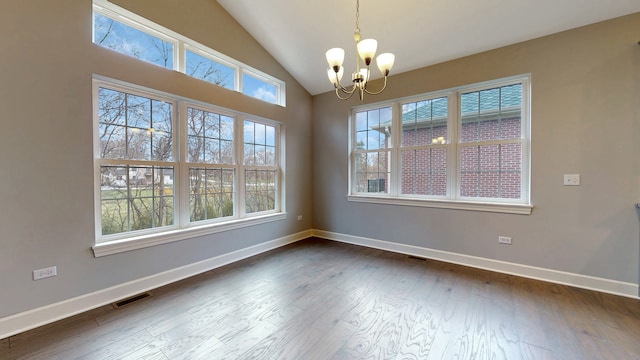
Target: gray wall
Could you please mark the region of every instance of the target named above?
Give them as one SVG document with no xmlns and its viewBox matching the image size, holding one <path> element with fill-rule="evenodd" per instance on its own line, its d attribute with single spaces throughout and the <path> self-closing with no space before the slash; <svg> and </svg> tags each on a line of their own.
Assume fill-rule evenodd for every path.
<svg viewBox="0 0 640 360">
<path fill-rule="evenodd" d="M 0 304 L 0 318 L 130 281 L 311 228 L 311 183 L 299 180 L 311 178 L 311 96 L 213 0 L 190 0 L 187 7 L 184 2 L 169 0 L 120 0 L 114 2 L 134 12 L 251 66 L 287 82 L 287 108 L 275 106 L 188 77 L 180 73 L 153 66 L 93 45 L 91 41 L 92 5 L 90 0 L 69 0 L 65 1 L 11 1 L 3 4 L 0 14 L 0 110 Z M 283 122 L 286 129 L 286 208 L 289 214 L 286 220 L 94 259 L 91 248 L 94 242 L 94 223 L 91 82 L 94 73 Z M 52 266 L 58 266 L 58 277 L 32 282 L 32 270 Z M 304 215 L 304 221 L 296 221 L 297 214 Z"/>
<path fill-rule="evenodd" d="M 389 79 L 389 87 L 382 95 L 366 97 L 365 102 L 375 102 L 531 72 L 532 86 L 532 168 L 531 196 L 534 207 L 532 215 L 519 215 L 347 202 L 348 178 L 348 116 L 350 107 L 359 104 L 360 100 L 338 101 L 332 92 L 314 97 L 313 110 L 314 218 L 314 228 L 329 231 L 592 276 L 638 284 L 639 273 L 639 217 L 634 205 L 640 198 L 640 45 L 640 13 L 393 76 Z M 580 173 L 582 185 L 578 187 L 563 187 L 563 174 Z M 497 245 L 497 235 L 512 236 L 513 246 Z"/>
<path fill-rule="evenodd" d="M 638 214 L 632 205 L 640 198 L 640 70 L 640 13 L 611 21 L 391 77 L 388 91 L 372 100 L 379 101 L 523 73 L 531 73 L 533 86 L 532 131 L 532 197 L 535 207 L 530 216 L 354 203 L 347 202 L 347 114 L 356 101 L 340 102 L 327 93 L 313 98 L 213 0 L 189 0 L 189 6 L 174 0 L 118 0 L 114 2 L 149 19 L 287 82 L 287 108 L 281 108 L 101 49 L 91 43 L 91 0 L 61 1 L 11 1 L 1 7 L 0 23 L 0 192 L 0 318 L 103 289 L 307 229 L 314 228 L 630 282 L 638 282 L 639 238 Z M 94 240 L 91 79 L 94 73 L 284 122 L 287 134 L 286 207 L 289 214 L 287 220 L 94 259 L 90 249 Z M 41 281 L 31 281 L 31 270 L 58 265 L 59 276 Z M 563 173 L 582 173 L 582 186 L 573 189 L 561 186 Z M 513 246 L 497 246 L 496 235 L 513 236 Z"/>
</svg>

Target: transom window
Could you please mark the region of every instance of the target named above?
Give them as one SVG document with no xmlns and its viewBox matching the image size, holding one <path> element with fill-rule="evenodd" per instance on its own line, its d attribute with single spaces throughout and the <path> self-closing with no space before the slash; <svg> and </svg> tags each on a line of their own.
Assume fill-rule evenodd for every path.
<svg viewBox="0 0 640 360">
<path fill-rule="evenodd" d="M 95 44 L 156 65 L 182 72 L 193 77 L 274 104 L 285 106 L 286 95 L 284 82 L 194 41 L 122 8 L 106 0 L 93 0 L 93 40 Z"/>
<path fill-rule="evenodd" d="M 282 213 L 280 197 L 280 125 L 275 122 L 201 104 L 196 104 L 172 95 L 160 94 L 150 90 L 96 79 L 94 83 L 96 164 L 96 243 L 122 239 L 134 239 L 152 234 L 159 234 L 195 227 L 225 225 L 265 215 Z"/>
<path fill-rule="evenodd" d="M 350 200 L 441 207 L 468 207 L 482 210 L 525 213 L 530 212 L 529 199 L 529 77 L 518 77 L 443 91 L 403 100 L 354 109 L 351 126 L 351 175 Z M 514 205 L 495 207 L 495 204 Z"/>
</svg>

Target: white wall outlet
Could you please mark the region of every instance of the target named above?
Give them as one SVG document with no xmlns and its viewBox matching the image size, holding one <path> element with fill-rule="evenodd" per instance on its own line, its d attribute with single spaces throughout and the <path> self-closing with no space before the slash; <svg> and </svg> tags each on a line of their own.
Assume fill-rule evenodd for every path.
<svg viewBox="0 0 640 360">
<path fill-rule="evenodd" d="M 502 236 L 498 236 L 498 243 L 503 244 L 507 244 L 511 245 L 512 241 L 511 237 Z"/>
<path fill-rule="evenodd" d="M 303 216 L 302 215 L 298 215 L 297 218 L 298 222 L 299 221 L 303 219 Z"/>
<path fill-rule="evenodd" d="M 564 185 L 567 186 L 579 186 L 580 184 L 580 174 L 564 174 Z"/>
<path fill-rule="evenodd" d="M 57 267 L 55 266 L 54 266 L 46 268 L 33 271 L 33 280 L 39 280 L 45 278 L 52 277 L 57 275 Z"/>
</svg>

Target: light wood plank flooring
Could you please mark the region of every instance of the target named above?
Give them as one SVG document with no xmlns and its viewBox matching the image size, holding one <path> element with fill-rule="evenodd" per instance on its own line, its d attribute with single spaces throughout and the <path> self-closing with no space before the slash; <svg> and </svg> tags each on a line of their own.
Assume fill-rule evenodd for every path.
<svg viewBox="0 0 640 360">
<path fill-rule="evenodd" d="M 435 261 L 417 259 L 398 254 L 318 239 L 308 239 L 154 290 L 153 296 L 116 309 L 106 306 L 45 326 L 0 341 L 0 359 L 268 359 L 590 359 L 640 359 L 640 301 Z"/>
</svg>

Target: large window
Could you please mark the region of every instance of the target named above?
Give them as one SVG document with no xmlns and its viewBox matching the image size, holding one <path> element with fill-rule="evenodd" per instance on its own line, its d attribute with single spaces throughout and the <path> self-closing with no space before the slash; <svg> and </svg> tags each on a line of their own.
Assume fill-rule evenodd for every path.
<svg viewBox="0 0 640 360">
<path fill-rule="evenodd" d="M 135 240 L 145 236 L 205 227 L 215 228 L 266 216 L 283 214 L 280 204 L 280 126 L 275 122 L 184 100 L 178 97 L 120 83 L 95 79 L 94 83 L 95 123 L 96 205 L 96 243 L 127 239 Z"/>
<path fill-rule="evenodd" d="M 100 181 L 101 235 L 106 235 L 174 225 L 174 199 L 173 184 L 175 165 L 174 159 L 173 124 L 175 104 L 161 98 L 144 96 L 131 92 L 127 93 L 107 88 L 98 88 L 98 125 L 100 172 Z"/>
<path fill-rule="evenodd" d="M 93 33 L 93 43 L 156 65 L 182 72 L 195 78 L 232 90 L 238 91 L 255 98 L 274 104 L 285 106 L 285 86 L 284 82 L 194 41 L 113 4 L 105 0 L 94 0 Z"/>
<path fill-rule="evenodd" d="M 350 200 L 454 208 L 523 213 L 530 212 L 529 193 L 529 77 L 519 77 L 453 89 L 389 103 L 353 109 L 351 128 L 351 177 Z"/>
<path fill-rule="evenodd" d="M 187 108 L 187 149 L 189 167 L 190 221 L 195 221 L 234 216 L 235 182 L 234 151 L 234 121 L 233 117 L 191 107 Z"/>
<path fill-rule="evenodd" d="M 244 136 L 245 196 L 246 211 L 249 213 L 273 210 L 276 206 L 277 184 L 278 171 L 277 168 L 277 149 L 276 145 L 277 133 L 276 127 L 252 121 L 244 120 Z"/>
</svg>

